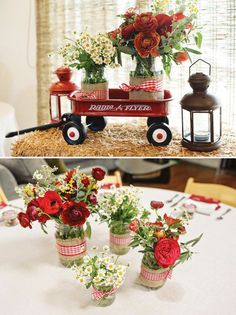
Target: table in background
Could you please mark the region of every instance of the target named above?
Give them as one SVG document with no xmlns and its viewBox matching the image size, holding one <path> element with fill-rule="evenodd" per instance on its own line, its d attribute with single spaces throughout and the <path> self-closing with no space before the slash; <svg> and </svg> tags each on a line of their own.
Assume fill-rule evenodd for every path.
<svg viewBox="0 0 236 315">
<path fill-rule="evenodd" d="M 18 130 L 17 122 L 16 120 L 14 107 L 6 103 L 2 102 L 0 102 L 0 157 L 11 156 L 11 146 L 16 139 L 17 138 L 12 138 L 6 139 L 5 136 L 8 133 L 12 131 Z"/>
<path fill-rule="evenodd" d="M 121 261 L 131 264 L 124 284 L 118 292 L 114 304 L 106 308 L 95 307 L 91 302 L 91 292 L 83 287 L 75 280 L 73 272 L 59 264 L 55 247 L 54 228 L 52 221 L 48 226 L 49 235 L 44 235 L 38 224 L 34 225 L 32 230 L 24 229 L 19 226 L 9 228 L 0 226 L 0 306 L 1 314 L 8 315 L 43 315 L 63 315 L 68 314 L 73 315 L 84 314 L 141 315 L 145 314 L 176 315 L 210 315 L 235 314 L 236 306 L 235 294 L 236 290 L 236 250 L 234 233 L 236 218 L 236 209 L 234 209 L 221 220 L 216 220 L 216 216 L 220 215 L 229 206 L 223 205 L 221 209 L 209 216 L 195 214 L 188 227 L 188 234 L 182 238 L 190 239 L 204 233 L 203 237 L 195 249 L 198 253 L 193 256 L 192 260 L 178 266 L 174 271 L 171 279 L 159 290 L 153 290 L 140 286 L 135 283 L 139 273 L 142 256 L 137 250 L 132 250 L 126 255 L 121 257 Z M 165 201 L 174 196 L 176 192 L 167 190 L 144 188 L 141 199 L 144 206 L 148 207 L 150 200 L 160 200 Z M 92 238 L 89 242 L 88 248 L 94 245 L 102 246 L 108 243 L 108 230 L 106 224 L 99 224 L 91 220 L 93 225 L 93 233 Z M 169 212 L 168 205 L 161 212 Z M 15 201 L 19 206 L 21 201 Z"/>
</svg>

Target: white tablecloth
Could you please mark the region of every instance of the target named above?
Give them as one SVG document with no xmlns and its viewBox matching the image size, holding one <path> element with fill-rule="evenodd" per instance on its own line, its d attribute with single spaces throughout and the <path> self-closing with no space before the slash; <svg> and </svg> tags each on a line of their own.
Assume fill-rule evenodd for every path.
<svg viewBox="0 0 236 315">
<path fill-rule="evenodd" d="M 203 232 L 204 236 L 195 249 L 198 253 L 194 255 L 193 259 L 177 267 L 174 271 L 171 279 L 160 290 L 151 290 L 135 284 L 139 271 L 142 255 L 135 250 L 131 250 L 127 255 L 121 257 L 121 261 L 131 263 L 125 283 L 118 292 L 115 302 L 107 308 L 98 308 L 91 303 L 90 290 L 87 290 L 75 280 L 73 272 L 59 264 L 55 247 L 53 223 L 48 226 L 49 235 L 44 235 L 36 223 L 32 230 L 24 229 L 19 226 L 8 228 L 0 225 L 0 313 L 4 315 L 63 315 L 68 314 L 73 315 L 84 314 L 141 315 L 145 314 L 174 315 L 178 314 L 185 315 L 220 315 L 224 314 L 233 315 L 236 311 L 236 301 L 235 297 L 236 287 L 236 256 L 235 235 L 236 209 L 234 209 L 221 220 L 216 220 L 216 216 L 222 213 L 229 206 L 223 206 L 217 213 L 213 212 L 210 217 L 196 213 L 188 228 L 189 233 L 185 238 L 190 239 L 197 236 Z M 92 222 L 93 226 L 93 234 L 88 246 L 97 245 L 103 246 L 108 243 L 108 231 L 106 225 Z M 146 188 L 142 196 L 143 206 L 148 206 L 151 199 L 164 201 L 176 194 L 172 191 Z M 171 210 L 166 206 L 163 212 Z M 19 201 L 15 202 L 19 205 Z"/>
<path fill-rule="evenodd" d="M 14 138 L 10 138 L 6 139 L 5 136 L 8 132 L 14 131 L 18 130 L 17 122 L 16 120 L 15 113 L 15 109 L 10 105 L 6 103 L 2 102 L 0 102 L 0 157 L 10 156 L 11 154 L 10 150 L 12 145 L 16 139 L 16 137 Z"/>
</svg>

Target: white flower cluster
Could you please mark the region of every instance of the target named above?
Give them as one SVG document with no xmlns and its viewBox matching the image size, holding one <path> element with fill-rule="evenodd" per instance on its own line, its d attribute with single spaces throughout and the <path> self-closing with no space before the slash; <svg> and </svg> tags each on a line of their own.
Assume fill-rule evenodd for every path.
<svg viewBox="0 0 236 315">
<path fill-rule="evenodd" d="M 98 288 L 96 289 L 101 289 L 109 287 L 115 288 L 119 288 L 124 282 L 125 276 L 127 270 L 127 266 L 117 263 L 117 260 L 115 256 L 107 254 L 104 251 L 101 256 L 97 256 L 92 257 L 88 256 L 88 255 L 84 257 L 84 263 L 79 266 L 74 266 L 73 269 L 76 274 L 76 278 L 79 282 L 87 287 L 92 286 Z"/>
<path fill-rule="evenodd" d="M 85 32 L 77 33 L 73 31 L 73 39 L 67 39 L 64 45 L 58 50 L 58 54 L 62 56 L 66 64 L 69 65 L 77 62 L 84 58 L 84 54 L 87 54 L 95 64 L 99 65 L 115 67 L 118 66 L 114 61 L 116 50 L 111 41 L 106 33 L 100 33 L 93 37 L 89 34 Z"/>
</svg>

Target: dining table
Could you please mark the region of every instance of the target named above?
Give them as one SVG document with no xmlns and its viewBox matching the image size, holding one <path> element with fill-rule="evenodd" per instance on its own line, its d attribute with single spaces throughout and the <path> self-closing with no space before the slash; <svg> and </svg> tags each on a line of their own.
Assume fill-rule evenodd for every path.
<svg viewBox="0 0 236 315">
<path fill-rule="evenodd" d="M 187 223 L 187 233 L 180 237 L 182 241 L 193 239 L 203 233 L 201 240 L 193 249 L 194 253 L 191 259 L 175 268 L 170 279 L 158 291 L 140 285 L 138 281 L 142 257 L 138 249 L 132 249 L 125 255 L 119 257 L 119 261 L 129 265 L 124 284 L 119 289 L 113 304 L 106 307 L 100 307 L 93 304 L 91 297 L 91 290 L 84 287 L 77 281 L 73 270 L 60 265 L 57 254 L 54 235 L 55 227 L 52 221 L 47 223 L 48 235 L 42 231 L 39 224 L 34 223 L 32 229 L 22 228 L 19 224 L 11 227 L 5 226 L 1 221 L 0 228 L 0 315 L 77 315 L 81 314 L 88 315 L 107 314 L 118 315 L 142 315 L 146 314 L 171 315 L 179 314 L 184 315 L 234 315 L 236 311 L 236 301 L 235 297 L 236 289 L 236 240 L 234 235 L 236 218 L 236 208 L 221 203 L 217 210 L 209 204 L 198 202 L 197 211 Z M 165 213 L 173 215 L 179 211 L 184 203 L 192 203 L 188 195 L 181 192 L 163 189 L 139 187 L 140 204 L 150 211 L 150 201 L 155 200 L 161 201 L 165 204 L 164 208 L 158 210 L 161 215 Z M 94 217 L 90 215 L 90 221 L 92 228 L 92 235 L 87 247 L 89 254 L 93 254 L 92 247 L 97 246 L 102 250 L 103 245 L 109 245 L 109 232 L 106 224 L 97 222 Z M 16 206 L 23 209 L 23 201 L 19 199 L 10 202 L 9 208 Z M 220 218 L 229 209 L 231 210 Z"/>
</svg>

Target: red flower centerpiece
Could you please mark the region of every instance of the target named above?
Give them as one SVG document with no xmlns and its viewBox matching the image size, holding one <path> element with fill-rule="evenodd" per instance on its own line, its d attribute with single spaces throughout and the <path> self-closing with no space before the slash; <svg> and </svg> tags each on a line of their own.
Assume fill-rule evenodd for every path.
<svg viewBox="0 0 236 315">
<path fill-rule="evenodd" d="M 26 212 L 20 212 L 17 216 L 22 227 L 32 229 L 32 223 L 36 221 L 40 224 L 44 232 L 47 233 L 46 228 L 46 222 L 53 219 L 56 223 L 56 243 L 60 261 L 63 265 L 68 266 L 81 263 L 86 252 L 86 236 L 90 237 L 91 233 L 91 228 L 88 219 L 92 210 L 97 205 L 97 200 L 96 196 L 98 187 L 96 182 L 103 179 L 105 175 L 104 170 L 95 167 L 92 171 L 92 176 L 88 176 L 80 172 L 78 168 L 69 171 L 63 175 L 56 177 L 54 174 L 55 169 L 43 165 L 42 169 L 35 172 L 33 178 L 36 184 L 28 184 L 22 188 L 18 189 L 19 195 L 24 199 L 26 206 Z M 86 230 L 83 229 L 86 222 Z"/>
<path fill-rule="evenodd" d="M 195 239 L 184 243 L 179 241 L 179 236 L 186 232 L 183 221 L 164 214 L 164 216 L 160 216 L 158 212 L 164 206 L 162 202 L 152 201 L 151 203 L 151 207 L 156 213 L 156 222 L 149 222 L 146 220 L 136 220 L 130 223 L 130 229 L 133 233 L 132 241 L 129 246 L 134 247 L 140 246 L 144 248 L 140 251 L 144 254 L 143 256 L 139 278 L 141 284 L 151 288 L 159 288 L 165 284 L 168 277 L 170 279 L 173 268 L 189 259 L 193 253 L 190 249 L 201 239 L 202 235 Z"/>
</svg>

